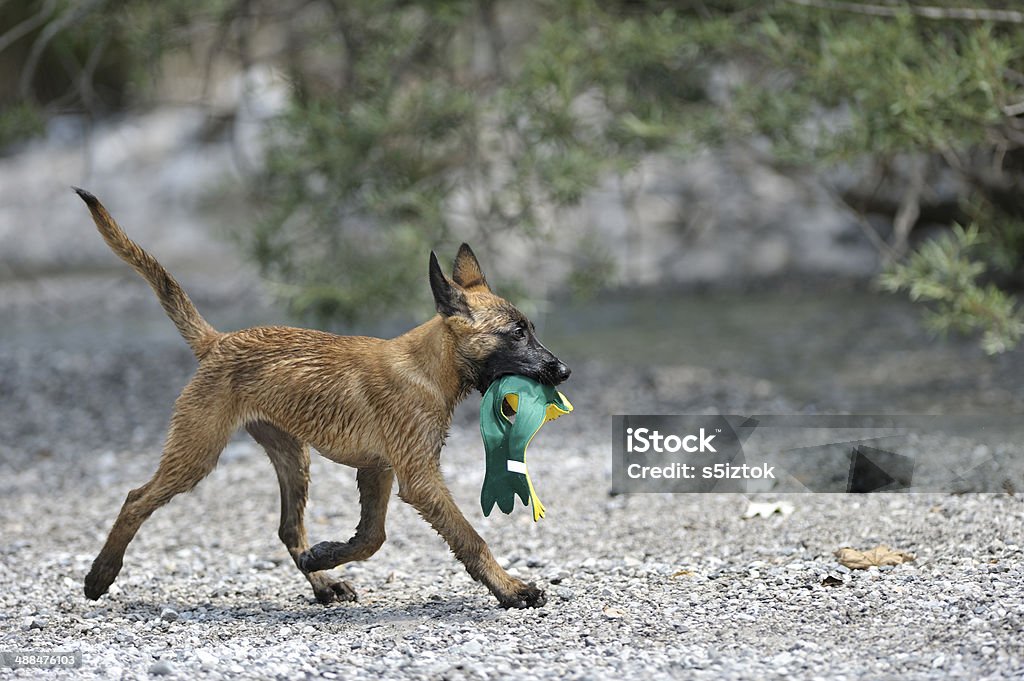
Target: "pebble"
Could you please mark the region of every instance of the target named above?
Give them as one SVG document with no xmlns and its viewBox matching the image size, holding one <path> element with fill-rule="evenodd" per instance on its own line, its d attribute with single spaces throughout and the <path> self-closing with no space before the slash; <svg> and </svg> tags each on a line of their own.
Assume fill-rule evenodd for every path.
<svg viewBox="0 0 1024 681">
<path fill-rule="evenodd" d="M 172 664 L 163 660 L 161 660 L 154 663 L 148 668 L 148 672 L 150 675 L 161 676 L 171 675 L 175 673 L 175 670 Z"/>
<path fill-rule="evenodd" d="M 479 641 L 471 640 L 461 646 L 461 653 L 472 656 L 474 655 L 478 655 L 483 652 L 484 646 Z"/>
<path fill-rule="evenodd" d="M 220 660 L 218 656 L 204 649 L 200 649 L 195 651 L 196 658 L 202 666 L 209 667 L 215 666 Z"/>
</svg>

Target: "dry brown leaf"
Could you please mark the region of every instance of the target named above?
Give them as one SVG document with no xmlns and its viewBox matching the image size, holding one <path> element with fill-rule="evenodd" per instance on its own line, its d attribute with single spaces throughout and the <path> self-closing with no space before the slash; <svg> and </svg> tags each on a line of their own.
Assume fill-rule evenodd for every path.
<svg viewBox="0 0 1024 681">
<path fill-rule="evenodd" d="M 694 574 L 692 570 L 686 569 L 680 569 L 671 575 L 672 578 L 684 576 L 689 576 Z"/>
<path fill-rule="evenodd" d="M 893 566 L 913 561 L 915 557 L 911 554 L 895 550 L 885 545 L 880 545 L 865 551 L 861 551 L 847 547 L 837 550 L 834 555 L 841 564 L 851 569 L 866 569 L 873 566 Z"/>
</svg>

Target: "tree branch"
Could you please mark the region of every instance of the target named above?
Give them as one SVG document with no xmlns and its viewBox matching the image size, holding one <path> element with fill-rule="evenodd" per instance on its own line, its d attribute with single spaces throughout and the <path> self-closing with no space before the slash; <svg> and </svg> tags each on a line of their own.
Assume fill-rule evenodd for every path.
<svg viewBox="0 0 1024 681">
<path fill-rule="evenodd" d="M 914 161 L 910 176 L 910 185 L 902 198 L 893 223 L 893 234 L 891 240 L 892 251 L 897 258 L 901 258 L 907 250 L 910 231 L 917 222 L 921 214 L 920 201 L 925 185 L 925 177 L 928 163 L 928 159 L 919 159 Z"/>
<path fill-rule="evenodd" d="M 1024 101 L 1013 104 L 1002 106 L 1003 113 L 1008 116 L 1016 116 L 1024 114 Z"/>
<path fill-rule="evenodd" d="M 1024 12 L 1012 10 L 961 8 L 946 8 L 930 6 L 904 6 L 896 7 L 835 0 L 785 0 L 791 4 L 822 9 L 844 11 L 873 16 L 888 17 L 897 17 L 906 13 L 923 18 L 937 20 L 988 21 L 1003 23 L 1024 23 Z"/>
<path fill-rule="evenodd" d="M 62 31 L 76 21 L 90 12 L 105 0 L 88 0 L 68 10 L 62 15 L 52 20 L 40 33 L 34 42 L 21 73 L 18 91 L 21 99 L 28 99 L 37 68 L 44 51 L 51 41 Z"/>
<path fill-rule="evenodd" d="M 864 234 L 886 262 L 891 261 L 898 260 L 898 256 L 889 244 L 882 238 L 871 224 L 865 215 L 857 211 L 853 211 L 854 216 L 858 225 Z"/>
<path fill-rule="evenodd" d="M 56 7 L 56 0 L 48 0 L 43 5 L 39 12 L 18 24 L 0 36 L 0 52 L 2 52 L 19 39 L 42 25 L 49 19 Z"/>
<path fill-rule="evenodd" d="M 503 79 L 507 77 L 504 61 L 505 40 L 498 19 L 493 0 L 486 0 L 480 3 L 480 14 L 485 31 L 489 39 L 494 70 L 498 78 Z"/>
</svg>

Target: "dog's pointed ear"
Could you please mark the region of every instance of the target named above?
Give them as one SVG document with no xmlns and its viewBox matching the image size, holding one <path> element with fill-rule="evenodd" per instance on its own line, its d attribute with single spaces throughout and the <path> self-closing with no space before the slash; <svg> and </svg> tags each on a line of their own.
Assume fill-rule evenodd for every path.
<svg viewBox="0 0 1024 681">
<path fill-rule="evenodd" d="M 476 257 L 468 244 L 463 243 L 460 248 L 453 264 L 453 279 L 458 285 L 467 290 L 481 287 L 489 293 L 490 289 Z"/>
<path fill-rule="evenodd" d="M 464 291 L 447 278 L 442 271 L 435 253 L 431 250 L 429 265 L 429 278 L 435 304 L 438 313 L 445 317 L 460 315 L 467 317 L 471 315 Z"/>
</svg>

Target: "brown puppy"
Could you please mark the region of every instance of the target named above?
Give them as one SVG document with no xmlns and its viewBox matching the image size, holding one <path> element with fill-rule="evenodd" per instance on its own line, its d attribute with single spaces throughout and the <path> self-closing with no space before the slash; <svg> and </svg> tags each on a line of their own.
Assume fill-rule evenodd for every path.
<svg viewBox="0 0 1024 681">
<path fill-rule="evenodd" d="M 463 243 L 455 260 L 452 280 L 444 275 L 433 252 L 430 256 L 429 280 L 439 315 L 395 339 L 344 337 L 313 330 L 283 327 L 257 327 L 231 333 L 218 332 L 204 320 L 174 278 L 149 254 L 131 241 L 92 194 L 77 188 L 107 245 L 149 282 L 169 317 L 200 360 L 196 373 L 177 399 L 161 461 L 151 480 L 128 494 L 112 530 L 85 580 L 85 596 L 95 600 L 105 593 L 121 569 L 124 552 L 144 520 L 176 495 L 191 489 L 213 469 L 231 434 L 242 425 L 265 448 L 277 473 L 282 498 L 279 535 L 321 603 L 356 599 L 352 587 L 323 571 L 338 565 L 372 556 L 385 540 L 385 516 L 394 478 L 398 479 L 400 497 L 411 505 L 437 530 L 474 579 L 483 583 L 505 608 L 544 605 L 544 592 L 506 573 L 453 501 L 439 470 L 439 457 L 455 407 L 474 387 L 482 391 L 501 374 L 522 374 L 554 386 L 568 378 L 570 370 L 536 339 L 533 326 L 516 307 L 491 292 L 472 250 Z M 323 542 L 309 549 L 303 518 L 307 497 L 310 445 L 333 461 L 356 467 L 362 514 L 353 538 L 343 542 Z"/>
</svg>

